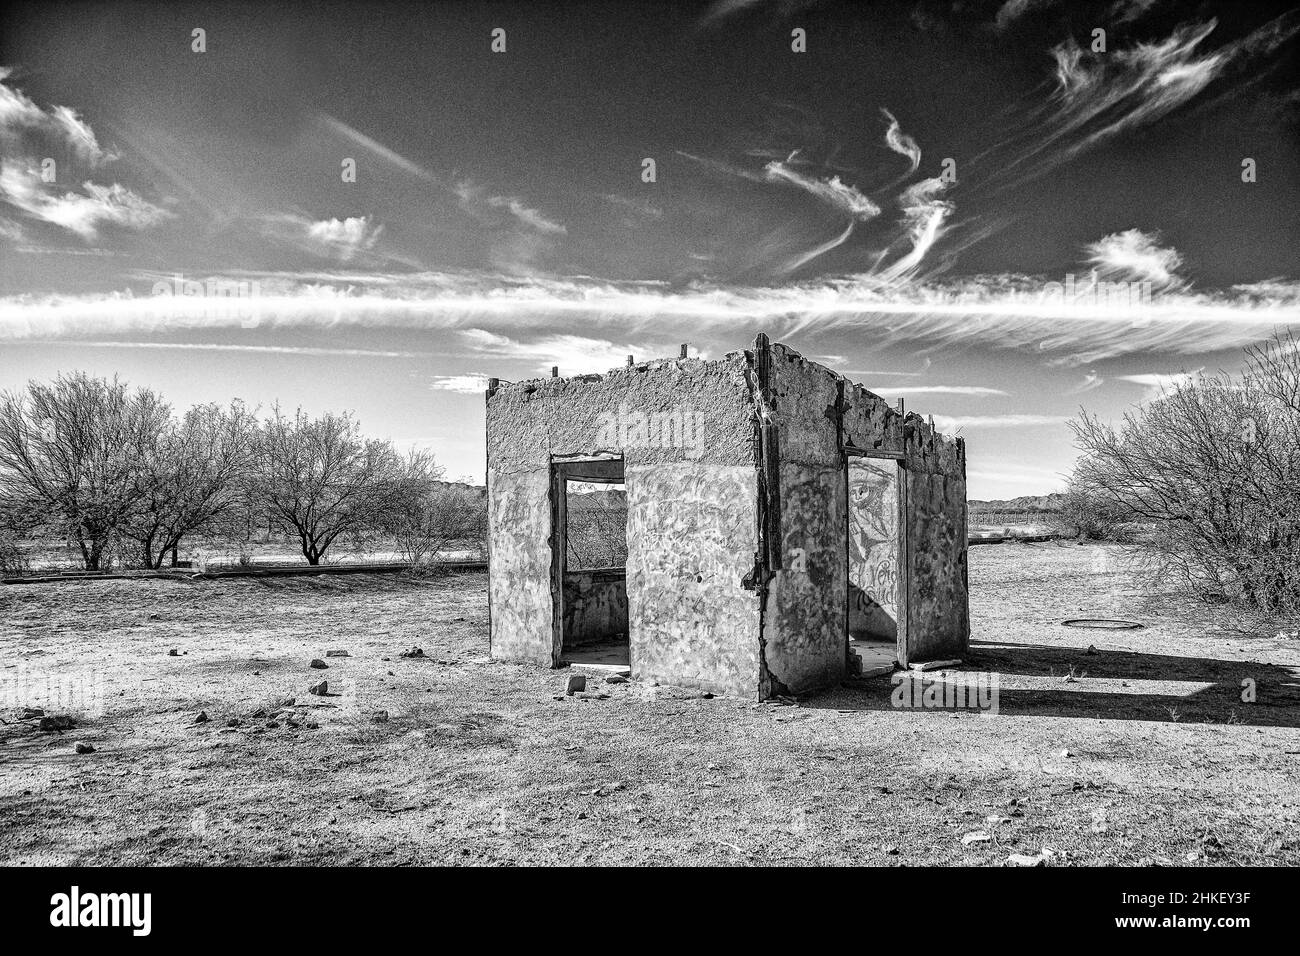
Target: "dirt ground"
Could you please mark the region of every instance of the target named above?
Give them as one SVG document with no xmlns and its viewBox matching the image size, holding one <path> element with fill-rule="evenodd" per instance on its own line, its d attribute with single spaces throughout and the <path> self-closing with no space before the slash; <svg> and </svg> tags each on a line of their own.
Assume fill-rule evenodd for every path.
<svg viewBox="0 0 1300 956">
<path fill-rule="evenodd" d="M 791 705 L 697 696 L 664 687 L 592 682 L 608 699 L 560 698 L 567 672 L 488 661 L 484 575 L 415 580 L 386 575 L 198 582 L 118 581 L 0 588 L 0 861 L 8 865 L 165 864 L 1005 864 L 1010 854 L 1042 857 L 1047 865 L 1131 863 L 1300 864 L 1300 638 L 1236 630 L 1231 613 L 1170 593 L 1144 598 L 1117 547 L 995 544 L 970 549 L 974 652 L 961 671 L 997 673 L 998 714 L 894 708 L 890 677 L 854 681 Z M 17 710 L 25 705 L 77 716 L 78 727 L 45 733 Z M 1130 618 L 1147 626 L 1133 631 L 1078 630 L 1059 622 L 1081 616 Z M 332 696 L 310 696 L 307 686 L 324 678 Z M 1243 701 L 1245 680 L 1254 681 L 1255 702 Z M 425 658 L 398 656 L 416 644 Z"/>
</svg>

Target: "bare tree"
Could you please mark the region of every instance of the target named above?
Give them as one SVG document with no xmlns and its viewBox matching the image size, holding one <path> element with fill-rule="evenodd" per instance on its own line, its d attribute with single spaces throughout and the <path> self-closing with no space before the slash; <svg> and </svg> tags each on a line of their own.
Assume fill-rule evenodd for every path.
<svg viewBox="0 0 1300 956">
<path fill-rule="evenodd" d="M 110 382 L 80 373 L 59 376 L 52 384 L 29 383 L 26 394 L 5 393 L 0 398 L 0 496 L 41 512 L 46 531 L 76 542 L 87 570 L 98 570 L 107 546 L 141 501 L 142 474 L 138 464 L 156 443 L 171 417 L 170 408 L 159 396 L 145 388 L 132 393 L 117 378 Z"/>
<path fill-rule="evenodd" d="M 139 463 L 141 495 L 137 506 L 119 532 L 135 543 L 145 567 L 160 568 L 169 552 L 174 555 L 183 537 L 212 531 L 241 506 L 252 464 L 257 425 L 255 417 L 237 400 L 228 409 L 214 404 L 192 407 L 179 422 L 171 421 L 146 449 Z"/>
<path fill-rule="evenodd" d="M 1073 426 L 1082 454 L 1073 478 L 1074 486 L 1112 516 L 1143 523 L 1152 530 L 1146 544 L 1163 558 L 1162 564 L 1210 600 L 1234 599 L 1269 613 L 1300 609 L 1300 350 L 1289 334 L 1248 352 L 1246 368 L 1237 379 L 1224 374 L 1174 385 L 1155 400 L 1125 415 L 1118 430 L 1086 412 Z"/>
<path fill-rule="evenodd" d="M 406 464 L 390 442 L 364 439 L 357 422 L 348 415 L 327 413 L 313 420 L 300 409 L 290 418 L 277 405 L 259 433 L 254 491 L 273 521 L 298 539 L 302 553 L 310 565 L 318 565 L 336 539 L 343 535 L 359 536 L 378 526 L 397 496 L 406 472 Z"/>
<path fill-rule="evenodd" d="M 407 563 L 416 567 L 445 552 L 457 542 L 481 550 L 486 539 L 486 496 L 484 490 L 466 485 L 441 481 L 442 469 L 432 465 L 432 461 L 414 452 L 407 461 L 407 477 L 403 482 L 401 492 L 383 517 L 383 530 L 393 541 Z"/>
</svg>

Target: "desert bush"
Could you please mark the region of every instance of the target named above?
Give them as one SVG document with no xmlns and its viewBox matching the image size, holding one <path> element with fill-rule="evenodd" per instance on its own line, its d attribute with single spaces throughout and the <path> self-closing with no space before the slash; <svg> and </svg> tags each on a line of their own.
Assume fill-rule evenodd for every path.
<svg viewBox="0 0 1300 956">
<path fill-rule="evenodd" d="M 1300 610 L 1300 348 L 1289 334 L 1247 351 L 1245 369 L 1236 377 L 1223 374 L 1180 382 L 1125 416 L 1118 429 L 1085 412 L 1073 425 L 1081 455 L 1073 482 L 1087 493 L 1092 507 L 1109 521 L 1130 521 L 1150 528 L 1141 545 L 1160 557 L 1161 572 L 1181 580 L 1207 600 L 1234 601 L 1269 614 L 1292 614 Z"/>
<path fill-rule="evenodd" d="M 484 490 L 463 484 L 449 483 L 437 480 L 442 470 L 416 463 L 413 456 L 408 465 L 408 475 L 394 501 L 381 518 L 380 528 L 392 541 L 406 563 L 415 568 L 432 562 L 456 544 L 481 551 L 486 539 L 486 496 Z"/>
<path fill-rule="evenodd" d="M 1080 480 L 1074 479 L 1061 500 L 1059 517 L 1072 535 L 1097 541 L 1130 542 L 1136 539 L 1135 526 L 1129 513 L 1104 495 L 1088 489 Z"/>
<path fill-rule="evenodd" d="M 567 496 L 566 539 L 569 552 L 566 559 L 567 565 L 571 570 L 625 567 L 627 560 L 627 502 L 624 488 L 604 485 L 570 482 Z"/>
<path fill-rule="evenodd" d="M 27 574 L 30 570 L 30 562 L 18 537 L 7 530 L 0 529 L 0 576 L 9 577 L 15 577 Z"/>
</svg>

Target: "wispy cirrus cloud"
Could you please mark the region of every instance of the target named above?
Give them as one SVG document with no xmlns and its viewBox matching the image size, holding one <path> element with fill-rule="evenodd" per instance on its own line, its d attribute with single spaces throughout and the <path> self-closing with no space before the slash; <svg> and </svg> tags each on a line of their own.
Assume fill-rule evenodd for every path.
<svg viewBox="0 0 1300 956">
<path fill-rule="evenodd" d="M 1071 416 L 1017 413 L 1012 414 L 977 416 L 953 416 L 933 415 L 936 428 L 944 432 L 951 432 L 961 429 L 973 428 L 977 429 L 1018 428 L 1053 425 L 1059 425 L 1069 421 Z"/>
<path fill-rule="evenodd" d="M 1193 383 L 1203 376 L 1204 367 L 1189 372 L 1185 371 L 1174 373 L 1144 373 L 1115 376 L 1115 380 L 1143 386 L 1145 390 L 1142 397 L 1142 401 L 1150 401 L 1181 385 Z"/>
<path fill-rule="evenodd" d="M 436 182 L 436 178 L 427 170 L 413 161 L 330 115 L 322 113 L 317 115 L 317 121 L 328 130 L 361 147 L 371 154 L 396 168 L 419 178 Z"/>
<path fill-rule="evenodd" d="M 260 354 L 368 358 L 425 359 L 436 357 L 436 353 L 428 352 L 297 346 L 270 346 L 238 344 L 179 342 L 64 340 L 38 340 L 29 344 L 48 346 L 107 349 L 173 351 L 206 351 Z"/>
<path fill-rule="evenodd" d="M 541 212 L 526 205 L 520 197 L 505 195 L 495 195 L 484 187 L 465 180 L 456 184 L 454 188 L 456 195 L 460 198 L 463 208 L 471 212 L 480 212 L 484 209 L 500 210 L 509 214 L 517 223 L 543 234 L 562 235 L 567 234 L 567 228 L 562 224 L 548 218 Z"/>
<path fill-rule="evenodd" d="M 998 396 L 1010 396 L 1009 392 L 996 388 L 980 386 L 950 385 L 915 386 L 903 386 L 881 385 L 872 389 L 882 394 L 895 395 L 930 394 L 945 394 L 962 395 L 975 397 Z"/>
<path fill-rule="evenodd" d="M 921 149 L 914 138 L 902 132 L 899 122 L 888 109 L 881 109 L 883 114 L 889 122 L 885 137 L 887 146 L 893 151 L 907 158 L 910 165 L 909 173 L 915 173 L 919 166 L 921 157 Z"/>
<path fill-rule="evenodd" d="M 1009 146 L 1015 154 L 1001 161 L 1001 169 L 1018 171 L 1015 178 L 1003 178 L 1002 188 L 1041 174 L 1118 135 L 1151 124 L 1186 105 L 1232 69 L 1244 69 L 1273 52 L 1300 32 L 1296 15 L 1284 14 L 1240 39 L 1225 44 L 1207 53 L 1200 50 L 1217 26 L 1217 20 L 1180 25 L 1161 41 L 1143 42 L 1099 53 L 1085 52 L 1072 37 L 1053 48 L 1055 89 L 1051 97 L 1032 113 L 1027 126 L 1001 146 Z"/>
<path fill-rule="evenodd" d="M 872 330 L 887 332 L 892 343 L 916 343 L 933 348 L 970 346 L 1027 351 L 1051 365 L 1090 365 L 1108 357 L 1152 351 L 1192 354 L 1239 347 L 1265 339 L 1279 326 L 1300 326 L 1300 282 L 1270 282 L 1211 291 L 1165 293 L 1148 304 L 1081 306 L 1045 296 L 1042 279 L 1019 276 L 979 277 L 941 282 L 890 284 L 868 275 L 789 283 L 781 286 L 697 285 L 679 290 L 657 282 L 607 282 L 590 279 L 463 273 L 354 273 L 257 274 L 262 294 L 247 304 L 265 325 L 290 327 L 339 326 L 410 328 L 553 328 L 556 320 L 581 321 L 588 328 L 661 340 L 670 327 L 677 342 L 693 328 L 765 327 L 782 336 L 813 329 L 829 333 Z M 137 296 L 127 290 L 109 295 L 11 297 L 0 311 L 0 340 L 207 327 L 221 320 L 239 326 L 239 319 L 215 320 L 202 299 Z M 591 367 L 582 350 L 596 348 L 602 363 L 637 350 L 607 339 L 576 339 L 552 351 L 550 364 Z M 146 277 L 139 290 L 145 294 L 154 281 Z M 508 338 L 496 346 L 510 355 Z"/>
</svg>

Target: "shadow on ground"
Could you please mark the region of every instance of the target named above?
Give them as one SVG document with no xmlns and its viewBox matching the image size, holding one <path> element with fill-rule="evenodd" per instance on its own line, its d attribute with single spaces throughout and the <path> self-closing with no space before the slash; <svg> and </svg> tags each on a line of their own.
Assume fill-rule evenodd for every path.
<svg viewBox="0 0 1300 956">
<path fill-rule="evenodd" d="M 1253 661 L 1238 661 L 1109 650 L 1088 654 L 1084 649 L 1045 645 L 987 642 L 976 644 L 962 666 L 945 671 L 948 675 L 992 673 L 999 675 L 998 714 L 1281 727 L 1300 727 L 1300 676 L 1295 669 Z M 896 706 L 899 671 L 892 675 L 850 681 L 837 690 L 803 700 L 805 707 L 845 710 L 925 709 Z M 1169 693 L 1150 693 L 1151 683 L 1169 682 Z M 1246 680 L 1253 681 L 1254 702 L 1243 701 Z M 1211 685 L 1190 691 L 1176 685 L 1180 683 Z M 1037 686 L 1027 688 L 1014 686 L 1031 679 Z M 927 680 L 940 679 L 937 671 L 924 675 Z"/>
</svg>

